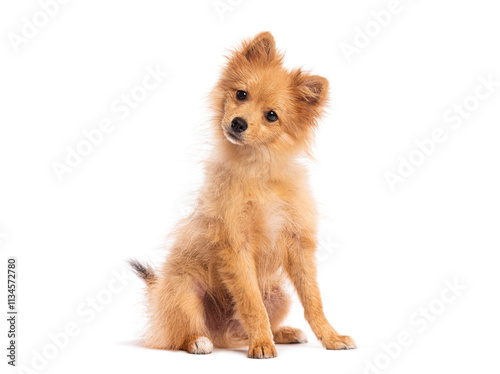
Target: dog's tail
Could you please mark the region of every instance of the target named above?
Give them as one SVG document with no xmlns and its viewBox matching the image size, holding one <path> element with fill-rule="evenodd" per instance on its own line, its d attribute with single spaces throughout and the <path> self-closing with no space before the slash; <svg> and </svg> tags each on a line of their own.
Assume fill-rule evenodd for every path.
<svg viewBox="0 0 500 374">
<path fill-rule="evenodd" d="M 138 276 L 142 278 L 148 286 L 150 286 L 156 283 L 157 279 L 157 277 L 152 267 L 148 264 L 143 264 L 138 261 L 134 259 L 130 259 L 132 260 L 129 260 L 129 264 Z"/>
</svg>

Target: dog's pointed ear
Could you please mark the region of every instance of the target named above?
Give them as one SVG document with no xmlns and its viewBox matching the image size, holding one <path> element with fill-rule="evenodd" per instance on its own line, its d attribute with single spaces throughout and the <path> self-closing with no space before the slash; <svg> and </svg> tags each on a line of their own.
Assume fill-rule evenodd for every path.
<svg viewBox="0 0 500 374">
<path fill-rule="evenodd" d="M 270 61 L 275 57 L 276 53 L 276 49 L 275 42 L 274 38 L 270 32 L 261 32 L 250 41 L 245 44 L 243 50 L 243 54 L 248 61 L 254 61 L 258 60 L 265 61 Z"/>
<path fill-rule="evenodd" d="M 297 89 L 300 99 L 304 101 L 308 104 L 313 107 L 319 107 L 324 105 L 328 99 L 328 90 L 329 84 L 327 79 L 317 75 L 310 75 L 301 71 L 297 71 L 295 75 L 295 80 Z"/>
</svg>

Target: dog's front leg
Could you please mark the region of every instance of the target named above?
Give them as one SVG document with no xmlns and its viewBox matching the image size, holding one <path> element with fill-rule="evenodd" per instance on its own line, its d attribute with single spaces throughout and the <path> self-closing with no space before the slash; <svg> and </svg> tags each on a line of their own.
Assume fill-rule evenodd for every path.
<svg viewBox="0 0 500 374">
<path fill-rule="evenodd" d="M 248 248 L 234 249 L 232 247 L 220 252 L 221 258 L 221 267 L 220 272 L 224 283 L 233 297 L 236 306 L 237 314 L 249 336 L 249 344 L 248 357 L 253 358 L 270 358 L 278 356 L 274 344 L 269 320 L 258 285 L 256 272 L 255 263 Z"/>
<path fill-rule="evenodd" d="M 304 309 L 304 315 L 315 335 L 327 349 L 351 349 L 356 347 L 353 339 L 348 336 L 338 334 L 325 317 L 319 289 L 316 279 L 316 272 L 315 251 L 316 245 L 315 240 L 307 237 L 299 238 L 292 234 L 289 238 L 289 250 L 285 267 L 288 274 L 297 291 L 299 297 Z"/>
</svg>

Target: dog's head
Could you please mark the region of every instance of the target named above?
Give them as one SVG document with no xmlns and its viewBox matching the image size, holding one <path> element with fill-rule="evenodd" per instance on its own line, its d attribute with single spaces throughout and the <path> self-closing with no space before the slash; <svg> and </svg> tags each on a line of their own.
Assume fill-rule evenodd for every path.
<svg viewBox="0 0 500 374">
<path fill-rule="evenodd" d="M 328 81 L 322 77 L 308 74 L 299 69 L 289 71 L 282 66 L 283 55 L 276 50 L 274 38 L 268 31 L 259 34 L 252 40 L 244 42 L 240 48 L 232 53 L 212 94 L 212 102 L 215 106 L 217 131 L 219 135 L 236 147 L 249 147 L 254 148 L 265 147 L 276 152 L 287 153 L 302 150 L 306 150 L 328 97 Z"/>
</svg>

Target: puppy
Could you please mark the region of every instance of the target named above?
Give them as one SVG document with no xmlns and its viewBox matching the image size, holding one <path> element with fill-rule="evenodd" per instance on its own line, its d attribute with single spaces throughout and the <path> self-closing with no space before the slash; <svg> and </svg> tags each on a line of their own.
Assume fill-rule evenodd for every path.
<svg viewBox="0 0 500 374">
<path fill-rule="evenodd" d="M 297 156 L 307 154 L 319 118 L 327 101 L 328 80 L 297 69 L 290 71 L 283 67 L 283 55 L 276 50 L 274 38 L 269 32 L 262 32 L 232 53 L 210 97 L 214 113 L 213 128 L 216 142 L 212 156 L 205 164 L 206 181 L 200 193 L 194 213 L 179 224 L 173 235 L 174 240 L 167 259 L 160 271 L 156 274 L 150 266 L 131 260 L 131 265 L 147 284 L 149 328 L 145 336 L 145 346 L 157 349 L 184 350 L 190 353 L 207 354 L 215 347 L 230 347 L 249 346 L 248 358 L 270 358 L 278 356 L 275 344 L 304 343 L 307 337 L 301 330 L 281 325 L 291 303 L 283 287 L 286 277 L 293 283 L 305 312 L 305 317 L 316 336 L 327 349 L 355 349 L 355 343 L 349 336 L 339 335 L 325 317 L 316 277 L 315 253 L 316 249 L 317 212 L 306 180 L 307 172 L 296 160 Z"/>
</svg>

